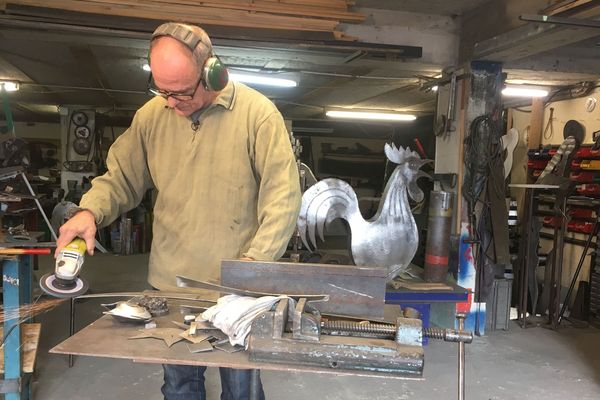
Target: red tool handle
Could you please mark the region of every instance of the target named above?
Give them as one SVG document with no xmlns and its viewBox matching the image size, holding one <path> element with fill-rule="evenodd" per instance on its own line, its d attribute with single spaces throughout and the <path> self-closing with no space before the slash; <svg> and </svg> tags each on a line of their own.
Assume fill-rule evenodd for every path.
<svg viewBox="0 0 600 400">
<path fill-rule="evenodd" d="M 34 248 L 30 249 L 12 248 L 0 248 L 0 255 L 44 255 L 51 254 L 51 248 Z"/>
<path fill-rule="evenodd" d="M 417 150 L 423 159 L 427 159 L 428 158 L 423 146 L 421 142 L 417 137 L 416 139 L 415 137 L 414 142 L 417 148 Z"/>
</svg>

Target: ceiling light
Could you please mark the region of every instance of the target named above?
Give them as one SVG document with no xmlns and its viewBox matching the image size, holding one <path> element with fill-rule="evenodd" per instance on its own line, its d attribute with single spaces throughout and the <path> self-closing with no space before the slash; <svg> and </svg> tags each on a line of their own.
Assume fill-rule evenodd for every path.
<svg viewBox="0 0 600 400">
<path fill-rule="evenodd" d="M 436 85 L 431 87 L 431 91 L 435 91 L 434 92 L 438 91 L 438 86 Z"/>
<path fill-rule="evenodd" d="M 417 116 L 409 114 L 393 113 L 371 112 L 349 111 L 327 111 L 326 116 L 335 118 L 354 119 L 374 120 L 387 121 L 414 121 Z"/>
<path fill-rule="evenodd" d="M 545 97 L 549 94 L 548 90 L 523 87 L 510 86 L 502 90 L 502 95 L 509 97 Z"/>
<path fill-rule="evenodd" d="M 145 71 L 150 72 L 151 70 L 150 65 L 147 63 L 143 63 L 142 65 L 142 69 Z"/>
<path fill-rule="evenodd" d="M 293 80 L 287 79 L 277 78 L 255 75 L 244 74 L 234 73 L 230 73 L 229 76 L 231 80 L 241 82 L 252 84 L 272 86 L 283 87 L 297 87 L 297 82 Z"/>
<path fill-rule="evenodd" d="M 0 80 L 0 89 L 2 89 L 8 92 L 12 92 L 20 90 L 19 89 L 19 82 L 13 81 L 8 81 Z"/>
</svg>

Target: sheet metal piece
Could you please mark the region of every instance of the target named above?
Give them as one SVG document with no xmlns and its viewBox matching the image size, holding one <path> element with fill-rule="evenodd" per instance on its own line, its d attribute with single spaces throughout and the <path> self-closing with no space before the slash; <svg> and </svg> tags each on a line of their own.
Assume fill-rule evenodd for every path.
<svg viewBox="0 0 600 400">
<path fill-rule="evenodd" d="M 221 283 L 226 286 L 241 288 L 253 291 L 261 291 L 274 293 L 283 292 L 311 299 L 305 294 L 326 294 L 330 297 L 328 302 L 311 302 L 311 305 L 323 314 L 331 314 L 377 320 L 382 320 L 384 312 L 385 292 L 387 277 L 387 270 L 379 267 L 363 267 L 343 265 L 303 263 L 269 262 L 230 260 L 224 260 L 221 264 Z"/>
<path fill-rule="evenodd" d="M 302 295 L 272 292 L 262 292 L 250 290 L 246 290 L 238 288 L 219 285 L 207 282 L 194 280 L 192 279 L 180 276 L 176 276 L 177 287 L 195 288 L 218 291 L 218 292 L 243 296 L 255 297 L 272 296 L 277 296 L 286 295 L 293 298 L 307 298 L 308 301 L 329 301 L 329 295 L 317 294 Z"/>
<path fill-rule="evenodd" d="M 153 297 L 163 297 L 168 299 L 177 300 L 197 301 L 214 304 L 216 301 L 199 298 L 196 293 L 174 292 L 150 291 L 143 291 L 141 292 L 119 292 L 99 293 L 79 295 L 75 299 L 95 298 L 124 297 L 140 297 L 144 296 Z"/>
<path fill-rule="evenodd" d="M 189 343 L 188 342 L 187 347 L 191 354 L 192 353 L 197 353 L 204 352 L 213 351 L 213 347 L 211 343 L 207 340 L 205 340 L 198 343 Z"/>
</svg>

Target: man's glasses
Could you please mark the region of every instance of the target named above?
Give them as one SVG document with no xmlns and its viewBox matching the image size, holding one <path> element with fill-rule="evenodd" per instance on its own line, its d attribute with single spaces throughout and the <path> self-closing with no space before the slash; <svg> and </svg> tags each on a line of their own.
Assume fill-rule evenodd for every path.
<svg viewBox="0 0 600 400">
<path fill-rule="evenodd" d="M 155 84 L 152 73 L 150 73 L 147 84 L 147 89 L 149 93 L 158 96 L 168 99 L 170 97 L 175 99 L 179 101 L 187 101 L 192 100 L 202 80 L 201 77 L 195 85 L 193 90 L 189 93 L 180 93 L 167 91 L 159 89 Z"/>
</svg>

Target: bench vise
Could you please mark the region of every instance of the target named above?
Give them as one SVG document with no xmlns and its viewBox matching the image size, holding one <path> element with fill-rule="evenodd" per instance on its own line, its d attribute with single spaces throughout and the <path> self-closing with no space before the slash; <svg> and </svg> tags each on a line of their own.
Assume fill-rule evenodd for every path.
<svg viewBox="0 0 600 400">
<path fill-rule="evenodd" d="M 389 373 L 410 377 L 420 377 L 423 371 L 424 355 L 422 344 L 423 331 L 420 319 L 398 318 L 396 325 L 364 323 L 348 321 L 327 321 L 322 318 L 320 313 L 302 298 L 297 303 L 289 299 L 280 300 L 274 311 L 265 312 L 254 320 L 248 342 L 249 357 L 251 361 L 291 363 L 314 367 Z"/>
</svg>

